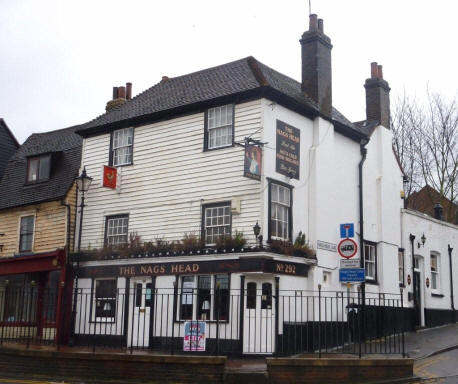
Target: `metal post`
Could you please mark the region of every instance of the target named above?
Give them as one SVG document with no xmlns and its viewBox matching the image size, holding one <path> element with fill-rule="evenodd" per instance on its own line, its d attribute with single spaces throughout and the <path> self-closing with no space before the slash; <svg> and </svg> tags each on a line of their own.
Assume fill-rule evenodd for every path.
<svg viewBox="0 0 458 384">
<path fill-rule="evenodd" d="M 453 271 L 452 254 L 453 248 L 448 243 L 449 264 L 450 272 L 450 286 L 451 292 L 450 296 L 451 300 L 452 318 L 452 322 L 455 323 L 456 321 L 456 313 L 454 303 L 454 296 L 453 277 Z"/>
<path fill-rule="evenodd" d="M 318 284 L 319 301 L 318 305 L 319 313 L 318 334 L 319 352 L 319 358 L 321 358 L 321 284 Z"/>
<path fill-rule="evenodd" d="M 401 334 L 402 352 L 402 356 L 405 357 L 405 340 L 404 329 L 404 325 L 401 321 Z M 401 300 L 401 320 L 403 317 L 403 301 L 403 290 L 401 286 L 400 290 Z"/>
<path fill-rule="evenodd" d="M 275 341 L 274 339 L 275 345 L 274 353 L 276 357 L 278 354 L 278 346 L 277 346 L 279 339 L 279 287 L 279 279 L 280 279 L 277 275 L 275 278 Z M 301 315 L 302 317 L 302 313 L 301 311 Z M 302 344 L 302 340 L 301 338 L 301 342 Z"/>
<path fill-rule="evenodd" d="M 33 280 L 30 284 L 29 304 L 28 307 L 27 319 L 26 323 L 30 323 L 29 324 L 27 332 L 27 349 L 29 348 L 30 344 L 30 324 L 32 323 L 31 320 L 31 315 L 33 295 L 33 290 L 35 283 Z"/>
<path fill-rule="evenodd" d="M 239 353 L 241 354 L 243 353 L 244 321 L 244 310 L 245 302 L 244 298 L 245 292 L 244 293 L 245 283 L 245 276 L 241 274 L 240 279 L 240 296 L 239 303 L 240 307 L 239 318 Z"/>
<path fill-rule="evenodd" d="M 219 325 L 220 305 L 220 296 L 219 287 L 219 283 L 218 281 L 216 288 L 216 295 L 215 299 L 216 303 L 216 317 L 217 315 L 216 322 L 216 356 L 218 356 L 220 351 L 219 352 L 220 347 L 219 342 Z"/>
</svg>

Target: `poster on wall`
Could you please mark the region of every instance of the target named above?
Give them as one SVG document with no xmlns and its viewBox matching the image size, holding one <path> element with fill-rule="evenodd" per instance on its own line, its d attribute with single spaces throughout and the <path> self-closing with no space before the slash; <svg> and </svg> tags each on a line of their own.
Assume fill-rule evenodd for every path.
<svg viewBox="0 0 458 384">
<path fill-rule="evenodd" d="M 205 351 L 206 343 L 206 337 L 205 333 L 206 323 L 202 321 L 186 321 L 184 324 L 184 328 L 183 351 Z"/>
<path fill-rule="evenodd" d="M 244 176 L 256 180 L 261 181 L 262 151 L 261 147 L 252 145 L 247 145 L 245 148 Z"/>
<path fill-rule="evenodd" d="M 289 125 L 277 119 L 276 132 L 276 172 L 277 172 L 291 178 L 299 180 L 300 150 L 300 130 Z"/>
</svg>

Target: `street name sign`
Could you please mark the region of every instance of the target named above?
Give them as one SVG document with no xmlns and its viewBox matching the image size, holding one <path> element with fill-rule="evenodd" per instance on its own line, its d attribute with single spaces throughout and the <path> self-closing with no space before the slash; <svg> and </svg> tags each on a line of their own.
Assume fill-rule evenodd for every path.
<svg viewBox="0 0 458 384">
<path fill-rule="evenodd" d="M 339 281 L 342 282 L 348 282 L 352 283 L 357 282 L 364 282 L 365 280 L 365 272 L 363 268 L 341 268 L 343 269 L 339 269 Z"/>
<path fill-rule="evenodd" d="M 340 259 L 340 268 L 359 268 L 360 266 L 360 259 L 353 258 L 351 259 Z"/>
<path fill-rule="evenodd" d="M 339 242 L 337 249 L 340 256 L 345 257 L 343 258 L 349 259 L 353 257 L 357 252 L 358 247 L 355 241 L 349 238 L 345 238 Z"/>
<path fill-rule="evenodd" d="M 324 242 L 326 241 L 317 240 L 317 248 L 333 252 L 337 252 L 337 245 L 332 243 Z"/>
</svg>

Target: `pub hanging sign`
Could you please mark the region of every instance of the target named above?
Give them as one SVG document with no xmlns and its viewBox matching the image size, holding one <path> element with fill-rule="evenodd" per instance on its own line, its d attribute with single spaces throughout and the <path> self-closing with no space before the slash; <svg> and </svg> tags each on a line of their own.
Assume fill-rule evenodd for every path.
<svg viewBox="0 0 458 384">
<path fill-rule="evenodd" d="M 276 132 L 276 172 L 277 172 L 291 178 L 299 180 L 300 150 L 300 130 L 289 125 L 277 119 Z"/>
<path fill-rule="evenodd" d="M 246 145 L 245 148 L 244 174 L 244 176 L 256 180 L 260 181 L 261 177 L 262 148 L 254 145 Z"/>
</svg>

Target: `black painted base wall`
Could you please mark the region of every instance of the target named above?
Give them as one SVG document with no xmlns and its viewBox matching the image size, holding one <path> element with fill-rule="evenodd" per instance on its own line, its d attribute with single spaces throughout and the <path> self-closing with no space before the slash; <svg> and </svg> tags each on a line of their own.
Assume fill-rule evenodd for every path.
<svg viewBox="0 0 458 384">
<path fill-rule="evenodd" d="M 299 353 L 312 352 L 319 350 L 326 351 L 335 347 L 343 345 L 347 343 L 354 343 L 363 340 L 375 339 L 380 337 L 407 332 L 413 330 L 412 320 L 414 312 L 412 308 L 381 307 L 373 306 L 365 306 L 363 318 L 361 318 L 363 312 L 359 309 L 350 313 L 348 321 L 318 322 L 290 323 L 284 323 L 283 328 L 283 334 L 277 336 L 278 353 L 281 355 L 287 355 Z"/>
<path fill-rule="evenodd" d="M 458 311 L 455 311 L 455 318 L 453 317 L 454 313 L 451 309 L 447 310 L 441 309 L 433 309 L 425 308 L 425 327 L 433 327 L 447 324 L 455 322 L 458 320 Z"/>
</svg>

